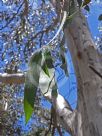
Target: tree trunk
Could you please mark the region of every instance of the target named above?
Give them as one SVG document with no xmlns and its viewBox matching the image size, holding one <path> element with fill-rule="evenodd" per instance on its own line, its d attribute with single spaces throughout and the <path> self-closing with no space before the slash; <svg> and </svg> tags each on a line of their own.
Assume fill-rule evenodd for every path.
<svg viewBox="0 0 102 136">
<path fill-rule="evenodd" d="M 102 60 L 102 55 L 99 54 L 92 39 L 91 34 L 88 27 L 87 22 L 84 16 L 81 12 L 78 12 L 76 16 L 73 19 L 70 25 L 69 23 L 64 30 L 65 37 L 65 41 L 67 46 L 70 51 L 72 58 L 76 74 L 77 79 L 78 93 L 78 98 L 77 109 L 74 127 L 74 133 L 71 135 L 80 136 L 102 136 Z M 56 8 L 58 15 L 60 10 L 57 10 L 62 6 L 59 6 L 58 2 L 53 1 L 53 4 Z M 68 2 L 68 0 L 65 0 L 65 2 Z M 65 8 L 64 6 L 64 10 L 66 10 Z"/>
<path fill-rule="evenodd" d="M 71 54 L 75 69 L 77 78 L 78 90 L 78 95 L 77 114 L 77 119 L 76 117 L 77 124 L 75 130 L 75 132 L 76 136 L 102 136 L 102 77 L 101 79 L 102 67 L 101 60 L 93 42 L 85 19 L 83 15 L 80 12 L 73 20 L 70 26 L 66 28 L 65 28 L 64 32 L 65 32 L 66 43 L 71 53 Z"/>
</svg>

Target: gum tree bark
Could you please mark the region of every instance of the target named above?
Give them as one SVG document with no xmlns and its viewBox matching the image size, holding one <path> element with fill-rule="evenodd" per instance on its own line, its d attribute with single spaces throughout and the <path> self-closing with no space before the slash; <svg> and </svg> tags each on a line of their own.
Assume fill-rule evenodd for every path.
<svg viewBox="0 0 102 136">
<path fill-rule="evenodd" d="M 64 31 L 65 37 L 65 41 L 67 46 L 70 51 L 72 58 L 76 74 L 77 79 L 78 91 L 78 97 L 77 110 L 75 119 L 74 130 L 73 128 L 74 134 L 71 135 L 80 136 L 101 136 L 102 134 L 102 60 L 102 55 L 99 54 L 95 47 L 95 45 L 91 36 L 91 34 L 88 27 L 87 22 L 83 14 L 82 14 L 80 10 L 73 19 L 71 23 L 69 25 L 65 27 Z M 59 17 L 60 10 L 61 11 L 60 7 L 61 7 L 60 2 L 56 0 L 57 1 L 52 1 L 53 5 L 54 5 Z M 65 0 L 63 3 L 63 10 L 67 10 L 68 13 L 68 5 L 69 1 L 67 0 Z M 67 8 L 66 6 L 67 4 Z"/>
</svg>

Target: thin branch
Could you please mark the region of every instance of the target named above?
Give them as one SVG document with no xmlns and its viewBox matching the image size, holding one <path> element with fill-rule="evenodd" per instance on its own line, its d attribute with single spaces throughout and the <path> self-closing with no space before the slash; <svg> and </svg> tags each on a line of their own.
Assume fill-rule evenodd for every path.
<svg viewBox="0 0 102 136">
<path fill-rule="evenodd" d="M 20 73 L 10 74 L 6 73 L 2 74 L 0 72 L 0 82 L 7 84 L 23 84 L 25 81 L 25 77 L 24 73 Z"/>
<path fill-rule="evenodd" d="M 60 126 L 57 126 L 57 129 L 60 136 L 63 136 L 61 130 Z"/>
<path fill-rule="evenodd" d="M 58 21 L 56 18 L 53 23 L 46 28 L 45 28 L 42 30 L 38 32 L 33 36 L 31 37 L 31 41 L 35 39 L 36 38 L 38 37 L 36 36 L 40 36 L 38 35 L 46 33 L 55 27 L 52 27 L 56 25 L 57 25 Z"/>
<path fill-rule="evenodd" d="M 1 28 L 0 29 L 1 30 L 8 26 L 16 16 L 23 5 L 24 4 L 24 0 L 21 5 L 19 7 L 17 11 L 9 21 Z"/>
<path fill-rule="evenodd" d="M 44 32 L 42 32 L 41 35 L 39 42 L 40 41 L 39 47 L 41 48 L 42 44 L 42 40 L 43 38 Z"/>
<path fill-rule="evenodd" d="M 47 91 L 43 94 L 45 95 L 47 93 L 48 93 L 50 86 L 55 76 L 55 72 L 50 82 L 49 83 Z"/>
<path fill-rule="evenodd" d="M 54 136 L 55 132 L 55 127 L 53 125 L 52 132 L 52 136 Z"/>
<path fill-rule="evenodd" d="M 47 136 L 50 131 L 51 131 L 52 119 L 52 109 L 51 111 L 51 115 L 50 122 L 49 129 L 46 131 L 44 136 Z"/>
<path fill-rule="evenodd" d="M 29 5 L 28 0 L 24 0 L 24 8 L 23 15 L 27 17 L 28 15 L 28 11 L 29 13 L 28 9 L 29 11 Z"/>
<path fill-rule="evenodd" d="M 75 119 L 76 115 L 76 111 L 72 111 L 72 110 L 69 105 L 69 104 L 64 98 L 62 95 L 58 94 L 57 98 L 54 98 L 56 100 L 52 103 L 55 110 L 56 110 L 56 114 L 58 119 L 58 123 L 62 123 L 61 124 L 66 130 L 67 131 L 71 133 L 74 133 L 73 130 Z M 20 73 L 10 74 L 6 73 L 2 74 L 0 72 L 0 82 L 7 84 L 23 84 L 25 81 L 25 75 L 24 73 Z M 47 100 L 52 101 L 52 99 L 53 99 L 50 93 L 48 93 L 50 94 L 46 96 L 45 94 L 44 96 Z M 56 123 L 55 121 L 54 119 L 54 123 Z"/>
</svg>

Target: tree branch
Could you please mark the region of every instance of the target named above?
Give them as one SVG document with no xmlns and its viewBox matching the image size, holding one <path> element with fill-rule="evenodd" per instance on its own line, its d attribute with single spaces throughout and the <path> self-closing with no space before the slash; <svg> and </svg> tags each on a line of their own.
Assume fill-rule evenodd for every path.
<svg viewBox="0 0 102 136">
<path fill-rule="evenodd" d="M 7 84 L 23 84 L 25 80 L 25 76 L 24 73 L 20 73 L 10 74 L 6 73 L 2 74 L 0 72 L 0 82 Z"/>
<path fill-rule="evenodd" d="M 59 95 L 55 98 L 51 97 L 53 98 L 51 98 L 53 106 L 56 112 L 57 117 L 59 122 L 62 126 L 64 129 L 65 127 L 65 130 L 71 134 L 73 136 L 75 136 L 74 131 L 75 133 L 75 124 L 76 114 L 77 112 L 73 110 L 72 109 L 69 103 L 65 99 L 62 95 L 58 94 Z"/>
<path fill-rule="evenodd" d="M 0 30 L 1 30 L 7 27 L 13 20 L 16 16 L 23 5 L 24 4 L 24 0 L 21 5 L 19 7 L 17 11 L 9 20 L 4 26 L 0 28 Z"/>
<path fill-rule="evenodd" d="M 66 130 L 67 131 L 71 133 L 72 135 L 73 133 L 73 128 L 76 115 L 76 112 L 72 110 L 69 104 L 64 98 L 62 95 L 58 94 L 57 98 L 53 98 L 50 93 L 48 93 L 44 95 L 45 98 L 51 102 L 52 102 L 53 106 L 56 111 L 57 116 L 58 120 Z M 0 82 L 7 84 L 23 84 L 25 81 L 25 74 L 23 73 L 7 74 L 9 73 L 0 73 Z"/>
</svg>

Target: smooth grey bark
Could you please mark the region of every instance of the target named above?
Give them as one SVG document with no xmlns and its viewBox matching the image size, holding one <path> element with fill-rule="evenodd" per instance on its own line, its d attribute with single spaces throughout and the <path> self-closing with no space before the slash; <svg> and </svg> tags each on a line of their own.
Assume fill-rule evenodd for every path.
<svg viewBox="0 0 102 136">
<path fill-rule="evenodd" d="M 80 136 L 102 136 L 102 80 L 101 76 L 102 70 L 102 64 L 101 59 L 102 61 L 102 55 L 100 55 L 96 49 L 95 45 L 92 39 L 91 34 L 88 27 L 87 22 L 83 14 L 79 11 L 72 21 L 64 30 L 66 45 L 67 45 L 72 57 L 73 62 L 76 74 L 78 87 L 78 99 L 76 116 L 75 121 L 74 130 L 74 134 L 71 135 Z M 60 6 L 60 2 L 52 1 L 57 11 L 57 12 L 59 16 Z M 63 10 L 66 10 L 65 7 L 67 5 L 63 6 Z M 68 0 L 64 1 L 69 3 L 69 1 Z"/>
</svg>

